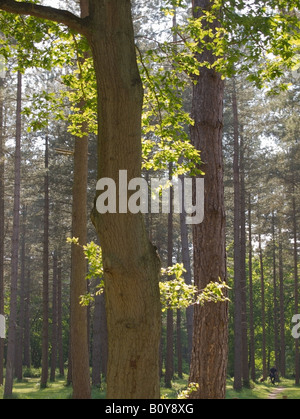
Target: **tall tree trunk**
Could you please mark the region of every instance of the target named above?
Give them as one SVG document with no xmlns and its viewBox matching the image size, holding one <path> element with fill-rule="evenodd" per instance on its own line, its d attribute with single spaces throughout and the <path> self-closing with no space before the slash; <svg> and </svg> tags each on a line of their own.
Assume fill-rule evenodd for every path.
<svg viewBox="0 0 300 419">
<path fill-rule="evenodd" d="M 62 323 L 63 319 L 62 304 L 62 269 L 60 257 L 59 258 L 58 266 L 57 279 L 57 300 L 58 332 L 57 330 L 58 338 L 57 336 L 58 342 L 58 359 L 59 371 L 60 377 L 64 377 L 64 368 L 63 345 L 63 327 Z"/>
<path fill-rule="evenodd" d="M 72 368 L 73 399 L 89 399 L 91 396 L 89 366 L 88 335 L 88 330 L 87 307 L 80 307 L 80 296 L 87 294 L 87 283 L 86 279 L 87 267 L 87 263 L 81 247 L 72 244 L 72 263 L 71 286 L 71 346 Z M 86 245 L 87 241 L 87 186 L 88 164 L 88 136 L 81 138 L 75 138 L 74 167 L 73 202 L 72 231 L 73 237 L 79 238 L 79 242 L 81 246 Z"/>
<path fill-rule="evenodd" d="M 92 385 L 96 387 L 101 387 L 101 303 L 102 295 L 97 295 L 95 298 L 95 303 L 93 323 L 93 331 L 92 354 Z"/>
<path fill-rule="evenodd" d="M 262 328 L 262 351 L 263 373 L 263 379 L 266 380 L 267 376 L 267 365 L 266 342 L 266 310 L 265 305 L 266 307 L 265 300 L 265 287 L 264 268 L 263 257 L 262 244 L 261 235 L 259 232 L 259 253 L 260 265 L 261 287 L 261 310 L 262 314 L 261 318 Z"/>
<path fill-rule="evenodd" d="M 0 77 L 0 315 L 4 315 L 4 253 L 4 197 L 5 189 L 4 178 L 5 170 L 5 161 L 4 146 L 5 142 L 4 135 L 3 113 L 4 99 L 3 100 L 4 92 L 4 79 Z M 0 338 L 0 386 L 2 386 L 4 381 L 4 340 Z"/>
<path fill-rule="evenodd" d="M 160 398 L 159 379 L 159 347 L 161 328 L 161 312 L 159 288 L 160 262 L 155 249 L 149 241 L 142 214 L 119 213 L 115 214 L 100 214 L 94 209 L 93 218 L 103 251 L 104 272 L 109 348 L 107 387 L 107 397 L 113 399 Z M 141 118 L 143 98 L 143 89 L 137 65 L 131 11 L 131 4 L 129 0 L 120 1 L 114 0 L 91 0 L 90 5 L 90 13 L 92 30 L 90 38 L 94 59 L 98 85 L 99 99 L 99 178 L 111 178 L 119 185 L 119 170 L 128 170 L 128 180 L 141 177 Z"/>
<path fill-rule="evenodd" d="M 165 382 L 165 386 L 170 389 L 172 386 L 171 380 L 172 381 L 174 374 L 174 317 L 173 310 L 168 309 L 167 314 L 167 323 L 166 356 L 166 363 Z M 173 189 L 174 188 L 170 187 L 170 205 L 168 217 L 168 267 L 171 267 L 173 264 Z M 169 166 L 169 181 L 172 182 L 172 163 Z"/>
<path fill-rule="evenodd" d="M 297 230 L 297 221 L 296 217 L 297 211 L 295 193 L 295 188 L 293 183 L 292 209 L 293 229 L 293 236 L 294 258 L 294 278 L 295 300 L 295 314 L 299 314 L 299 287 L 298 266 L 298 253 Z M 299 386 L 300 380 L 300 358 L 299 343 L 299 339 L 295 339 L 295 384 Z"/>
<path fill-rule="evenodd" d="M 205 175 L 205 218 L 202 224 L 194 226 L 194 273 L 196 286 L 200 289 L 204 289 L 210 281 L 226 280 L 225 224 L 222 144 L 224 83 L 220 75 L 213 70 L 201 67 L 199 76 L 195 78 L 196 83 L 193 87 L 193 105 L 192 113 L 195 124 L 191 128 L 192 141 L 195 147 L 201 151 L 202 160 L 205 164 L 203 168 Z M 228 306 L 225 302 L 216 304 L 207 304 L 202 307 L 196 306 L 194 312 L 194 333 L 190 380 L 199 384 L 199 390 L 193 394 L 193 398 L 216 399 L 225 398 L 228 347 Z M 209 0 L 194 0 L 193 14 L 195 19 L 203 16 L 203 12 L 212 6 L 213 2 Z M 200 63 L 207 61 L 213 64 L 216 60 L 211 51 L 205 49 L 202 54 L 196 56 Z M 218 25 L 217 20 L 211 24 L 211 29 L 215 30 Z"/>
<path fill-rule="evenodd" d="M 233 79 L 233 86 L 232 103 L 234 122 L 234 159 L 233 166 L 234 188 L 234 297 L 234 346 L 234 388 L 237 392 L 242 389 L 242 358 L 243 352 L 242 329 L 242 291 L 241 268 L 241 238 L 240 236 L 241 216 L 240 181 L 240 172 L 239 159 L 240 155 L 239 144 L 239 126 L 237 101 L 236 86 L 235 79 Z"/>
<path fill-rule="evenodd" d="M 241 261 L 240 259 L 241 267 L 241 280 L 242 302 L 242 368 L 243 386 L 248 387 L 250 386 L 249 355 L 248 340 L 248 329 L 247 306 L 247 291 L 246 268 L 246 202 L 245 179 L 245 161 L 244 156 L 245 148 L 243 132 L 243 127 L 241 127 L 240 146 L 240 212 L 240 219 L 241 229 L 240 233 Z"/>
<path fill-rule="evenodd" d="M 88 335 L 88 311 L 87 307 L 81 307 L 79 303 L 81 296 L 87 293 L 87 283 L 86 279 L 87 263 L 81 248 L 72 244 L 72 261 L 71 284 L 71 333 L 70 337 L 71 347 L 71 355 L 73 394 L 73 399 L 91 399 L 89 364 Z M 74 165 L 72 226 L 72 236 L 78 238 L 81 246 L 86 245 L 87 241 L 87 187 L 88 165 L 88 136 L 86 134 L 81 138 L 75 138 Z M 89 5 L 87 0 L 80 0 L 81 14 L 83 18 L 87 17 L 89 13 Z M 83 122 L 82 131 L 84 134 L 87 130 L 87 124 Z M 83 102 L 80 105 L 81 109 L 84 105 Z"/>
<path fill-rule="evenodd" d="M 253 282 L 253 269 L 252 258 L 253 252 L 252 237 L 252 233 L 251 200 L 251 196 L 249 193 L 248 219 L 249 231 L 249 291 L 249 320 L 250 354 L 250 364 L 251 378 L 254 382 L 256 379 L 255 352 L 255 336 L 254 315 L 254 304 L 253 299 L 254 301 Z"/>
<path fill-rule="evenodd" d="M 272 213 L 272 241 L 273 241 L 272 245 L 273 273 L 273 299 L 274 305 L 273 310 L 274 332 L 274 341 L 275 363 L 276 367 L 278 370 L 280 366 L 279 347 L 279 338 L 280 334 L 279 333 L 278 314 L 279 310 L 278 309 L 278 302 L 277 279 L 277 269 L 276 246 L 276 240 L 275 227 L 276 221 L 274 211 Z"/>
<path fill-rule="evenodd" d="M 191 264 L 189 247 L 188 232 L 188 227 L 186 223 L 186 214 L 184 210 L 180 215 L 180 231 L 181 235 L 182 255 L 182 259 L 185 270 L 184 276 L 186 284 L 191 285 L 192 283 L 192 279 Z M 187 330 L 188 342 L 188 359 L 190 364 L 191 358 L 193 339 L 193 322 L 194 310 L 192 305 L 186 309 Z M 183 203 L 182 208 L 184 209 L 184 187 L 183 176 L 179 176 L 182 182 L 182 201 Z"/>
<path fill-rule="evenodd" d="M 42 336 L 42 364 L 41 385 L 40 383 L 42 389 L 47 387 L 48 378 L 49 370 L 48 372 L 49 364 L 49 175 L 48 171 L 49 167 L 49 139 L 47 134 L 46 138 L 45 151 L 45 165 L 44 188 L 44 226 L 43 249 L 43 313 Z"/>
<path fill-rule="evenodd" d="M 22 75 L 18 71 L 17 101 L 16 120 L 16 139 L 15 156 L 14 171 L 15 175 L 14 184 L 14 199 L 13 222 L 12 248 L 11 269 L 11 280 L 10 303 L 9 328 L 8 335 L 7 357 L 6 366 L 6 376 L 4 393 L 4 397 L 8 397 L 12 396 L 15 361 L 17 316 L 17 304 L 18 272 L 19 231 L 20 227 L 20 197 L 21 167 L 21 121 L 22 99 Z"/>
<path fill-rule="evenodd" d="M 31 366 L 30 340 L 30 279 L 31 275 L 30 268 L 30 258 L 28 258 L 27 265 L 27 270 L 25 280 L 25 294 L 24 301 L 25 305 L 24 310 L 24 365 L 29 369 Z"/>
<path fill-rule="evenodd" d="M 22 211 L 22 221 L 21 238 L 20 263 L 21 267 L 20 272 L 20 283 L 19 298 L 20 302 L 19 304 L 18 323 L 17 338 L 18 344 L 16 348 L 15 367 L 15 376 L 20 382 L 23 377 L 23 360 L 24 338 L 25 314 L 25 292 L 26 270 L 26 222 L 27 206 L 25 205 Z"/>
<path fill-rule="evenodd" d="M 53 255 L 53 272 L 52 295 L 52 325 L 51 348 L 51 366 L 50 381 L 53 382 L 55 381 L 55 377 L 57 364 L 57 360 L 58 338 L 58 297 L 57 299 L 58 283 L 57 275 L 58 271 L 58 261 L 57 252 L 55 251 Z"/>
<path fill-rule="evenodd" d="M 286 377 L 286 349 L 285 326 L 285 320 L 284 287 L 284 280 L 283 257 L 282 234 L 281 224 L 279 230 L 279 272 L 280 292 L 279 290 L 280 298 L 280 304 L 279 302 L 280 308 L 280 370 L 281 376 Z"/>
</svg>

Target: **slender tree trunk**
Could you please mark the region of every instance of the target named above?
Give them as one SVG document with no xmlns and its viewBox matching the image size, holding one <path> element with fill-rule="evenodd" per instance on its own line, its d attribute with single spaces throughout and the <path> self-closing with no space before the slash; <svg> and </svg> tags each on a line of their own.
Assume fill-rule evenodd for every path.
<svg viewBox="0 0 300 419">
<path fill-rule="evenodd" d="M 272 251 L 273 267 L 273 299 L 274 305 L 273 309 L 274 309 L 273 313 L 274 331 L 274 341 L 275 363 L 277 369 L 281 368 L 280 367 L 279 346 L 279 340 L 280 332 L 279 334 L 278 314 L 279 312 L 278 307 L 277 274 L 277 267 L 276 248 L 276 244 L 275 223 L 276 223 L 274 211 L 272 213 L 272 233 L 273 247 Z"/>
<path fill-rule="evenodd" d="M 41 386 L 42 389 L 47 387 L 48 378 L 49 370 L 48 372 L 49 364 L 49 176 L 48 172 L 49 166 L 49 151 L 48 136 L 46 136 L 45 153 L 45 165 L 44 188 L 44 227 L 43 250 L 43 314 L 42 337 L 42 363 Z"/>
<path fill-rule="evenodd" d="M 165 385 L 168 389 L 172 387 L 172 381 L 174 374 L 174 317 L 173 310 L 167 310 L 167 331 L 166 354 L 166 364 L 165 381 Z M 168 265 L 169 267 L 173 265 L 173 189 L 171 186 L 170 191 L 170 211 L 168 215 Z M 169 166 L 169 177 L 170 183 L 172 180 L 172 163 Z"/>
<path fill-rule="evenodd" d="M 57 253 L 55 250 L 53 257 L 53 269 L 52 304 L 52 325 L 51 348 L 51 366 L 50 381 L 53 382 L 55 381 L 55 377 L 57 364 L 57 359 L 58 337 L 58 301 L 57 297 L 58 285 L 57 273 L 58 269 L 58 262 Z"/>
<path fill-rule="evenodd" d="M 31 362 L 30 343 L 30 279 L 31 275 L 30 270 L 30 258 L 28 258 L 27 264 L 27 268 L 25 280 L 25 283 L 24 312 L 24 365 L 28 368 L 32 367 L 31 366 Z"/>
<path fill-rule="evenodd" d="M 101 303 L 102 295 L 95 296 L 95 303 L 93 323 L 93 331 L 92 354 L 92 385 L 96 387 L 101 387 Z"/>
<path fill-rule="evenodd" d="M 181 310 L 177 310 L 177 314 L 176 331 L 177 341 L 176 339 L 177 351 L 177 370 L 178 376 L 181 380 L 183 377 L 183 366 L 182 361 L 183 363 L 182 354 L 182 347 L 181 328 L 181 324 L 182 314 Z"/>
<path fill-rule="evenodd" d="M 261 318 L 262 328 L 262 350 L 263 372 L 263 379 L 266 380 L 267 378 L 267 364 L 266 343 L 266 322 L 265 293 L 265 289 L 264 268 L 263 257 L 262 244 L 261 235 L 259 232 L 259 251 L 260 265 L 261 287 L 261 310 L 262 314 Z"/>
<path fill-rule="evenodd" d="M 193 104 L 192 114 L 195 124 L 191 128 L 192 141 L 195 147 L 202 152 L 201 156 L 204 163 L 203 171 L 205 172 L 205 218 L 202 224 L 194 226 L 194 273 L 196 286 L 200 289 L 204 289 L 210 281 L 226 280 L 225 224 L 222 144 L 224 83 L 220 75 L 213 70 L 201 67 L 199 76 L 194 79 L 196 83 L 193 87 Z M 194 312 L 194 333 L 190 380 L 199 384 L 199 390 L 193 394 L 192 398 L 217 399 L 225 399 L 228 345 L 228 306 L 225 302 L 216 304 L 206 304 L 202 307 L 196 306 Z M 213 3 L 209 0 L 194 0 L 193 5 L 194 19 L 203 16 L 203 12 L 211 7 Z M 197 56 L 199 63 L 206 61 L 214 64 L 215 58 L 210 50 L 204 50 L 203 54 Z M 216 30 L 219 22 L 215 21 L 211 25 L 212 30 Z"/>
<path fill-rule="evenodd" d="M 26 219 L 27 207 L 25 206 L 22 211 L 22 219 L 21 240 L 20 263 L 21 267 L 20 272 L 20 283 L 19 298 L 20 302 L 19 304 L 18 323 L 17 338 L 18 344 L 16 348 L 15 374 L 15 376 L 20 382 L 23 377 L 23 360 L 24 338 L 25 314 L 25 292 L 26 270 Z"/>
<path fill-rule="evenodd" d="M 295 314 L 299 314 L 299 288 L 298 265 L 298 253 L 297 230 L 297 221 L 296 216 L 297 212 L 295 194 L 295 188 L 293 184 L 292 208 L 293 212 L 292 211 L 293 225 L 293 236 L 294 258 L 294 278 L 295 300 Z M 295 339 L 295 384 L 299 386 L 300 380 L 300 358 L 299 343 L 299 339 Z"/>
<path fill-rule="evenodd" d="M 245 149 L 243 131 L 243 127 L 241 127 L 240 146 L 240 199 L 241 197 L 240 206 L 240 217 L 241 229 L 240 233 L 241 261 L 241 280 L 242 302 L 242 368 L 243 386 L 250 388 L 249 354 L 248 339 L 248 329 L 247 306 L 247 291 L 246 268 L 246 202 L 245 179 L 245 168 L 244 153 Z"/>
<path fill-rule="evenodd" d="M 15 351 L 17 342 L 16 341 L 17 313 L 18 263 L 19 239 L 20 217 L 20 206 L 21 158 L 21 119 L 22 97 L 22 75 L 18 71 L 17 101 L 16 122 L 16 136 L 15 159 L 14 171 L 15 175 L 14 184 L 14 199 L 13 222 L 12 250 L 11 269 L 11 280 L 10 303 L 9 329 L 8 334 L 7 360 L 6 363 L 6 376 L 4 393 L 4 397 L 10 397 L 12 394 L 15 363 Z"/>
<path fill-rule="evenodd" d="M 3 111 L 4 101 L 3 97 L 4 93 L 4 79 L 0 77 L 0 315 L 4 315 L 4 253 L 4 197 L 5 189 L 4 178 L 5 170 L 5 160 L 4 147 L 5 141 L 4 136 Z M 4 382 L 4 339 L 0 339 L 0 386 L 2 386 Z"/>
<path fill-rule="evenodd" d="M 251 378 L 254 382 L 256 379 L 255 352 L 255 336 L 254 315 L 254 305 L 253 298 L 254 300 L 253 285 L 253 268 L 252 259 L 253 255 L 252 234 L 252 228 L 251 205 L 251 196 L 249 193 L 248 219 L 249 231 L 249 323 L 250 345 L 250 364 Z"/>
<path fill-rule="evenodd" d="M 242 330 L 242 291 L 241 268 L 241 238 L 240 236 L 241 214 L 240 183 L 240 173 L 239 158 L 240 154 L 239 147 L 239 131 L 238 112 L 235 80 L 233 78 L 233 89 L 232 102 L 234 121 L 234 161 L 233 166 L 234 188 L 234 294 L 235 298 L 234 303 L 234 325 L 235 323 L 234 332 L 234 388 L 237 392 L 242 389 L 242 357 L 243 353 Z"/>
<path fill-rule="evenodd" d="M 286 378 L 286 349 L 285 326 L 285 320 L 284 291 L 284 280 L 283 257 L 282 234 L 281 225 L 279 228 L 279 274 L 280 292 L 279 290 L 280 298 L 279 302 L 280 308 L 280 371 L 282 376 Z"/>
<path fill-rule="evenodd" d="M 149 241 L 142 215 L 126 213 L 108 214 L 101 215 L 94 209 L 93 218 L 103 251 L 103 257 L 109 348 L 107 387 L 107 398 L 112 399 L 160 398 L 159 379 L 159 347 L 161 328 L 161 311 L 159 289 L 160 262 L 155 249 Z M 127 0 L 121 2 L 116 0 L 105 1 L 93 0 L 90 3 L 90 15 L 92 19 L 92 32 L 90 41 L 93 53 L 98 84 L 99 98 L 99 178 L 111 178 L 119 186 L 119 170 L 128 170 L 128 181 L 141 176 L 141 117 L 143 98 L 143 89 L 137 65 L 131 11 L 131 3 Z"/>
<path fill-rule="evenodd" d="M 63 327 L 62 323 L 63 319 L 62 306 L 62 268 L 60 258 L 59 256 L 58 268 L 57 277 L 57 305 L 58 327 L 58 332 L 57 330 L 58 338 L 57 336 L 58 342 L 58 359 L 59 371 L 60 377 L 64 377 L 64 367 L 63 344 Z"/>
<path fill-rule="evenodd" d="M 184 209 L 180 215 L 180 231 L 181 235 L 182 255 L 182 259 L 185 270 L 184 276 L 186 284 L 191 285 L 192 283 L 192 279 L 191 264 L 189 247 L 188 232 L 188 228 L 186 222 L 186 214 Z M 188 359 L 190 364 L 191 358 L 193 339 L 193 316 L 194 310 L 192 305 L 186 309 L 187 328 L 188 342 Z M 183 209 L 184 207 L 184 187 L 183 176 L 180 177 L 182 184 L 182 195 Z"/>
<path fill-rule="evenodd" d="M 87 293 L 87 283 L 86 279 L 87 263 L 81 248 L 72 244 L 72 262 L 71 285 L 71 334 L 70 338 L 71 344 L 73 399 L 91 399 L 89 364 L 88 333 L 88 311 L 87 307 L 81 307 L 79 303 L 81 296 Z M 87 241 L 87 187 L 88 165 L 88 136 L 86 134 L 81 138 L 75 138 L 74 165 L 73 203 L 72 224 L 72 236 L 78 238 L 81 246 L 86 245 Z M 87 0 L 80 0 L 81 14 L 83 18 L 87 17 L 89 13 L 89 5 Z M 82 130 L 84 134 L 87 130 L 87 124 L 83 123 Z M 80 105 L 81 109 L 84 105 L 83 102 Z"/>
</svg>

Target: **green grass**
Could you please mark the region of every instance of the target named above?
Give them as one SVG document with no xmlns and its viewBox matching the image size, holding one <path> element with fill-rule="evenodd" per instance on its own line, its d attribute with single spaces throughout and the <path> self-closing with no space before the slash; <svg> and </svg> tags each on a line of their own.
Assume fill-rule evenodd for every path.
<svg viewBox="0 0 300 419">
<path fill-rule="evenodd" d="M 21 382 L 14 382 L 13 399 L 31 399 L 35 400 L 42 399 L 70 399 L 72 395 L 72 388 L 65 385 L 65 379 L 58 377 L 54 383 L 50 383 L 46 389 L 40 389 L 40 377 L 34 376 L 31 378 L 26 378 Z M 233 380 L 228 379 L 227 384 L 227 390 L 226 399 L 268 399 L 269 395 L 274 391 L 274 386 L 268 382 L 264 383 L 251 383 L 251 388 L 237 392 L 233 390 Z M 162 398 L 169 399 L 176 399 L 181 392 L 187 388 L 188 376 L 184 375 L 183 379 L 176 378 L 172 383 L 172 388 L 168 389 L 163 386 L 163 380 L 162 383 L 161 392 Z M 278 386 L 284 387 L 284 391 L 277 396 L 278 399 L 288 398 L 289 399 L 300 399 L 300 386 L 295 386 L 293 380 L 283 379 Z M 92 393 L 92 399 L 105 399 L 105 391 L 93 388 Z M 0 386 L 0 399 L 3 399 L 3 388 Z"/>
<path fill-rule="evenodd" d="M 277 399 L 282 399 L 286 397 L 289 399 L 300 399 L 300 387 L 294 385 L 294 380 L 282 379 L 280 383 L 273 386 L 270 382 L 258 383 L 251 383 L 251 389 L 244 389 L 239 392 L 233 391 L 233 380 L 228 380 L 227 385 L 227 392 L 226 399 L 267 399 L 273 392 L 276 387 L 283 387 L 285 390 L 281 393 L 277 395 Z"/>
<path fill-rule="evenodd" d="M 40 388 L 40 377 L 35 377 L 33 378 L 24 378 L 22 382 L 15 381 L 13 388 L 13 394 L 12 399 L 22 399 L 39 400 L 56 399 L 60 400 L 71 399 L 72 395 L 72 388 L 66 385 L 65 379 L 60 377 L 56 378 L 56 381 L 48 384 L 47 388 L 43 389 Z M 92 390 L 92 399 L 104 399 L 105 395 L 104 391 L 100 391 L 100 389 L 94 388 Z M 0 399 L 4 398 L 3 397 L 3 387 L 0 387 Z"/>
</svg>

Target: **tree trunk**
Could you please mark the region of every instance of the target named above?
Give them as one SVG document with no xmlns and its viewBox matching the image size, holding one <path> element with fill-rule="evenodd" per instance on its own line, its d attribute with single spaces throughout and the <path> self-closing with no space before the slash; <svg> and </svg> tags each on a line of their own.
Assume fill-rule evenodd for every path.
<svg viewBox="0 0 300 419">
<path fill-rule="evenodd" d="M 72 263 L 71 286 L 71 346 L 72 368 L 73 399 L 89 399 L 91 396 L 89 367 L 88 334 L 87 307 L 80 307 L 80 296 L 87 294 L 87 283 L 86 279 L 87 267 L 87 262 L 81 247 L 72 244 Z M 86 136 L 82 138 L 75 138 L 74 169 L 73 204 L 72 229 L 72 233 L 74 237 L 79 238 L 79 242 L 81 246 L 86 245 L 87 241 L 87 199 L 88 149 L 88 139 Z"/>
<path fill-rule="evenodd" d="M 101 387 L 101 303 L 102 295 L 97 295 L 95 298 L 94 316 L 93 321 L 93 331 L 92 354 L 92 385 L 96 387 Z"/>
<path fill-rule="evenodd" d="M 251 196 L 249 193 L 248 219 L 249 231 L 249 291 L 249 326 L 250 348 L 250 364 L 251 378 L 254 382 L 256 379 L 255 354 L 255 336 L 254 315 L 254 305 L 253 298 L 254 300 L 253 283 L 253 268 L 252 257 L 253 253 L 252 236 L 252 228 L 251 205 Z"/>
<path fill-rule="evenodd" d="M 12 248 L 11 271 L 10 311 L 7 354 L 6 369 L 6 376 L 4 393 L 4 397 L 8 397 L 12 396 L 15 361 L 16 336 L 17 310 L 17 299 L 18 277 L 18 262 L 19 240 L 20 218 L 20 197 L 21 167 L 21 119 L 22 97 L 22 75 L 18 71 L 17 101 L 16 122 L 16 137 L 15 158 L 14 173 L 15 171 L 14 188 L 14 199 L 13 222 Z"/>
<path fill-rule="evenodd" d="M 196 83 L 193 87 L 193 105 L 192 114 L 195 124 L 191 128 L 192 141 L 195 147 L 200 150 L 205 172 L 205 218 L 202 224 L 194 226 L 194 268 L 195 284 L 199 289 L 203 289 L 212 281 L 226 280 L 225 224 L 222 142 L 223 120 L 223 106 L 224 84 L 220 75 L 213 70 L 201 67 L 200 74 L 196 79 Z M 228 344 L 228 306 L 225 302 L 216 304 L 206 304 L 202 307 L 196 306 L 194 312 L 194 333 L 190 380 L 199 384 L 199 390 L 193 394 L 192 398 L 225 399 Z M 202 17 L 202 11 L 210 8 L 212 2 L 208 0 L 194 0 L 194 18 Z M 216 60 L 211 51 L 205 49 L 203 54 L 197 56 L 199 62 L 207 61 L 212 63 Z M 212 22 L 212 30 L 216 29 L 218 22 Z"/>
<path fill-rule="evenodd" d="M 3 100 L 4 88 L 4 79 L 0 77 L 0 315 L 4 315 L 4 253 L 4 195 L 5 191 L 4 178 L 5 161 L 4 146 L 5 141 L 4 137 L 3 114 L 4 98 Z M 2 386 L 4 381 L 4 373 L 3 369 L 4 363 L 4 339 L 0 339 L 0 386 Z"/>
<path fill-rule="evenodd" d="M 57 285 L 57 300 L 58 332 L 57 330 L 58 338 L 57 336 L 58 342 L 58 359 L 59 371 L 60 377 L 64 377 L 64 368 L 63 345 L 63 327 L 62 320 L 63 322 L 62 301 L 62 268 L 60 258 L 59 256 L 57 279 L 58 284 Z"/>
<path fill-rule="evenodd" d="M 284 283 L 283 255 L 282 236 L 282 230 L 280 224 L 279 231 L 279 272 L 280 292 L 279 290 L 280 298 L 280 304 L 279 302 L 280 308 L 280 372 L 282 377 L 286 377 L 286 349 L 285 326 L 285 301 L 284 296 L 285 292 Z"/>
<path fill-rule="evenodd" d="M 43 250 L 43 313 L 42 336 L 42 363 L 41 386 L 42 389 L 47 387 L 48 376 L 49 372 L 48 370 L 49 364 L 49 176 L 48 172 L 49 164 L 49 151 L 48 136 L 46 136 L 45 155 L 45 165 L 44 188 L 44 227 Z"/>
<path fill-rule="evenodd" d="M 93 218 L 103 251 L 103 257 L 109 348 L 107 391 L 107 398 L 135 399 L 139 398 L 154 399 L 160 397 L 159 378 L 159 347 L 161 327 L 161 312 L 159 290 L 160 261 L 154 248 L 148 239 L 142 214 L 100 214 L 94 209 Z M 109 177 L 119 184 L 119 170 L 128 170 L 128 181 L 141 176 L 141 118 L 143 98 L 143 89 L 137 65 L 131 11 L 131 4 L 129 0 L 120 1 L 114 0 L 107 1 L 91 0 L 90 5 L 90 13 L 92 29 L 90 39 L 95 65 L 98 84 L 99 100 L 99 140 L 98 144 L 99 158 L 99 178 Z"/>
<path fill-rule="evenodd" d="M 172 381 L 174 374 L 174 317 L 173 310 L 168 309 L 167 314 L 167 323 L 166 346 L 166 362 L 165 381 L 165 385 L 168 389 L 172 387 Z M 170 211 L 168 215 L 168 267 L 171 267 L 173 264 L 173 189 L 174 188 L 170 187 Z M 172 182 L 172 163 L 169 166 L 169 181 Z M 167 278 L 168 281 L 171 278 Z"/>
<path fill-rule="evenodd" d="M 188 234 L 188 227 L 186 223 L 186 214 L 184 209 L 180 215 L 180 231 L 181 235 L 182 255 L 182 259 L 185 270 L 184 276 L 186 284 L 191 285 L 192 283 L 191 261 L 190 256 Z M 187 328 L 188 346 L 188 359 L 190 364 L 191 358 L 193 339 L 193 317 L 194 309 L 192 305 L 186 309 Z M 183 203 L 182 208 L 184 208 L 184 187 L 183 176 L 179 176 L 182 182 L 182 201 Z"/>
<path fill-rule="evenodd" d="M 58 262 L 57 253 L 55 250 L 53 257 L 53 284 L 52 291 L 53 289 L 52 296 L 52 325 L 51 348 L 51 366 L 50 381 L 53 382 L 55 381 L 56 370 L 57 364 L 57 359 L 58 337 L 58 297 L 57 299 L 58 283 L 57 275 L 58 267 Z"/>
<path fill-rule="evenodd" d="M 242 389 L 242 357 L 243 353 L 242 330 L 242 291 L 241 268 L 241 239 L 240 235 L 241 217 L 241 212 L 240 208 L 241 204 L 240 193 L 240 173 L 239 158 L 240 154 L 239 145 L 239 128 L 238 113 L 236 89 L 235 79 L 233 79 L 233 87 L 232 102 L 234 125 L 234 159 L 233 166 L 234 188 L 234 297 L 235 295 L 234 304 L 234 382 L 234 388 L 237 392 Z"/>
<path fill-rule="evenodd" d="M 266 380 L 267 378 L 267 365 L 266 344 L 266 324 L 265 293 L 265 289 L 264 268 L 263 257 L 262 244 L 261 235 L 259 232 L 259 251 L 260 265 L 261 287 L 261 310 L 262 314 L 261 318 L 262 328 L 262 351 L 263 373 L 263 379 Z"/>
<path fill-rule="evenodd" d="M 295 300 L 295 314 L 299 314 L 299 287 L 298 266 L 298 253 L 297 230 L 297 221 L 296 217 L 297 211 L 296 207 L 295 188 L 293 183 L 292 209 L 293 229 L 293 237 L 294 259 L 294 278 Z M 300 358 L 299 343 L 299 339 L 295 339 L 295 384 L 299 386 L 300 380 Z"/>
</svg>

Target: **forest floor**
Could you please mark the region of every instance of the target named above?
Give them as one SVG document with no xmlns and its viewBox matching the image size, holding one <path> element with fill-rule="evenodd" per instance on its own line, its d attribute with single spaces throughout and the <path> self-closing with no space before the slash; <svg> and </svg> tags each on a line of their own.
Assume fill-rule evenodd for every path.
<svg viewBox="0 0 300 419">
<path fill-rule="evenodd" d="M 250 388 L 246 388 L 239 392 L 233 391 L 233 381 L 228 378 L 227 385 L 227 392 L 226 399 L 300 399 L 300 387 L 294 385 L 294 380 L 283 379 L 279 384 L 274 386 L 270 383 L 252 383 Z M 29 377 L 20 382 L 14 382 L 13 399 L 70 399 L 72 395 L 72 388 L 67 386 L 66 387 L 65 378 L 57 377 L 55 382 L 49 384 L 47 388 L 42 390 L 40 388 L 40 377 Z M 172 388 L 168 389 L 162 386 L 161 389 L 162 398 L 169 399 L 177 399 L 179 394 L 187 387 L 188 376 L 184 375 L 183 379 L 175 379 L 172 383 Z M 105 399 L 105 388 L 92 388 L 92 399 Z M 0 386 L 0 399 L 3 399 L 3 388 Z"/>
<path fill-rule="evenodd" d="M 233 390 L 233 380 L 228 380 L 227 391 L 227 399 L 266 399 L 270 400 L 281 399 L 300 399 L 300 386 L 295 386 L 294 380 L 290 379 L 282 379 L 279 383 L 274 386 L 270 382 L 258 383 L 251 383 L 251 388 L 245 388 L 241 391 L 237 392 Z"/>
</svg>

